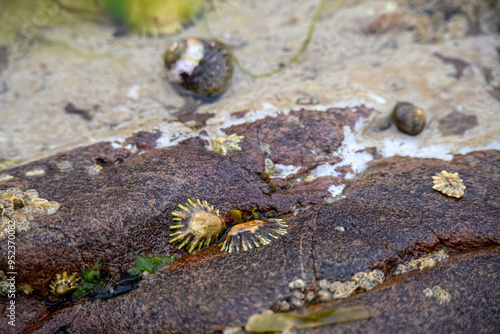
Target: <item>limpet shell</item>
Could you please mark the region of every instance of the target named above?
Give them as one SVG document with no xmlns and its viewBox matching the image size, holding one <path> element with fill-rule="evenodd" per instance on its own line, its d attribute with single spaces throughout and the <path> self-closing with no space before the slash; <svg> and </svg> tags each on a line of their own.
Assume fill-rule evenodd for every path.
<svg viewBox="0 0 500 334">
<path fill-rule="evenodd" d="M 194 251 L 196 248 L 200 249 L 209 246 L 216 241 L 221 233 L 227 228 L 224 220 L 219 214 L 219 210 L 214 210 L 214 207 L 210 205 L 205 201 L 196 200 L 195 202 L 188 198 L 186 205 L 178 205 L 181 210 L 172 211 L 173 220 L 179 225 L 172 225 L 169 229 L 178 231 L 170 234 L 171 239 L 169 242 L 173 244 L 181 244 L 177 247 L 180 249 L 184 247 L 190 252 Z"/>
<path fill-rule="evenodd" d="M 255 247 L 260 247 L 260 245 L 268 245 L 273 239 L 277 239 L 279 235 L 283 235 L 287 233 L 287 226 L 283 219 L 268 219 L 266 220 L 255 220 L 235 225 L 226 235 L 220 244 L 221 250 L 230 252 L 243 250 L 246 251 Z"/>
<path fill-rule="evenodd" d="M 460 179 L 458 173 L 449 173 L 444 170 L 442 172 L 434 176 L 433 177 L 433 189 L 439 191 L 448 196 L 452 197 L 459 198 L 463 197 L 466 187 L 464 184 L 462 179 Z"/>
<path fill-rule="evenodd" d="M 77 273 L 74 273 L 71 275 L 69 277 L 67 272 L 63 272 L 62 274 L 56 274 L 55 278 L 50 282 L 49 289 L 52 294 L 56 296 L 60 296 L 64 295 L 77 287 L 77 283 L 79 279 Z"/>
</svg>

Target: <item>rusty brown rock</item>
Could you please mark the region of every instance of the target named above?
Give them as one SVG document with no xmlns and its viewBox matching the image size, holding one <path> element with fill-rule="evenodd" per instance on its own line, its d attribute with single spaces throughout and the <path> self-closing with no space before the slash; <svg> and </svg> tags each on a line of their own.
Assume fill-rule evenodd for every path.
<svg viewBox="0 0 500 334">
<path fill-rule="evenodd" d="M 250 315 L 272 307 L 289 292 L 288 283 L 299 277 L 309 285 L 318 280 L 345 281 L 358 272 L 381 268 L 387 276 L 400 264 L 443 248 L 450 254 L 500 244 L 499 209 L 500 181 L 496 175 L 500 170 L 500 152 L 493 150 L 460 155 L 451 161 L 397 157 L 379 160 L 359 176 L 347 182 L 343 199 L 328 203 L 331 196 L 327 189 L 342 180 L 330 177 L 321 177 L 311 182 L 299 183 L 293 178 L 276 180 L 281 186 L 274 189 L 260 178 L 264 170 L 263 142 L 268 142 L 274 162 L 289 163 L 301 167 L 301 175 L 324 161 L 314 161 L 315 153 L 332 153 L 328 160 L 339 162 L 335 152 L 343 135 L 342 126 L 351 126 L 363 112 L 333 109 L 326 114 L 304 110 L 234 127 L 235 132 L 246 136 L 241 152 L 231 152 L 226 156 L 207 150 L 200 138 L 191 138 L 174 147 L 150 150 L 140 155 L 129 155 L 131 151 L 101 143 L 7 170 L 15 179 L 1 183 L 1 189 L 16 186 L 25 189 L 34 188 L 45 198 L 59 202 L 62 206 L 57 213 L 32 221 L 32 230 L 17 236 L 19 251 L 16 264 L 21 268 L 18 279 L 32 284 L 38 295 L 46 296 L 48 284 L 55 274 L 62 271 L 75 272 L 99 262 L 109 265 L 115 278 L 130 268 L 136 251 L 147 246 L 153 254 L 182 255 L 176 263 L 142 281 L 138 289 L 105 301 L 81 301 L 42 317 L 27 329 L 27 333 L 52 333 L 62 328 L 73 333 L 86 333 L 97 328 L 106 333 L 140 332 L 217 332 L 228 326 L 243 326 Z M 221 253 L 216 245 L 189 255 L 172 247 L 168 242 L 171 213 L 178 203 L 184 203 L 188 197 L 204 199 L 221 211 L 228 224 L 233 224 L 228 210 L 239 209 L 248 214 L 254 207 L 260 212 L 276 211 L 288 222 L 288 233 L 268 246 L 252 251 L 228 255 Z M 457 171 L 467 184 L 467 194 L 460 200 L 445 197 L 432 190 L 432 176 L 443 169 Z M 104 157 L 117 162 L 120 157 L 123 162 L 105 165 L 98 175 L 89 175 L 82 170 Z M 46 175 L 28 179 L 23 173 L 34 168 L 45 168 Z M 75 168 L 63 173 L 56 167 L 63 161 L 70 161 Z M 0 242 L 0 270 L 6 266 L 5 244 Z M 400 318 L 395 327 L 409 324 Z M 480 309 L 475 312 L 490 314 L 488 310 Z M 388 322 L 387 315 L 382 314 L 382 321 Z M 420 317 L 414 323 L 425 322 Z"/>
<path fill-rule="evenodd" d="M 215 246 L 194 254 L 186 255 L 186 259 L 143 281 L 138 289 L 107 301 L 81 302 L 75 306 L 58 311 L 45 320 L 33 326 L 26 332 L 51 333 L 63 327 L 74 333 L 86 333 L 92 327 L 107 333 L 136 332 L 217 332 L 226 327 L 243 326 L 250 315 L 268 309 L 288 293 L 288 282 L 301 277 L 307 284 L 322 279 L 345 281 L 357 272 L 381 268 L 387 276 L 401 263 L 443 248 L 451 254 L 500 244 L 499 211 L 500 180 L 484 169 L 470 166 L 473 160 L 478 167 L 488 163 L 498 170 L 499 151 L 484 151 L 456 157 L 453 161 L 396 157 L 381 160 L 352 181 L 344 191 L 345 199 L 313 206 L 295 216 L 284 216 L 289 226 L 288 234 L 260 250 L 229 255 L 221 254 Z M 343 325 L 354 331 L 379 332 L 383 329 L 398 331 L 404 328 L 435 328 L 445 326 L 449 331 L 474 330 L 478 319 L 490 319 L 483 324 L 487 332 L 494 332 L 500 324 L 495 320 L 491 302 L 482 302 L 486 295 L 489 300 L 497 300 L 498 292 L 491 283 L 498 279 L 500 254 L 497 250 L 489 253 L 457 258 L 455 264 L 448 266 L 448 260 L 425 270 L 415 278 L 411 273 L 354 298 L 363 300 L 372 310 L 372 319 Z M 432 190 L 432 174 L 443 168 L 458 171 L 467 181 L 469 193 L 460 201 L 442 196 Z M 452 294 L 453 301 L 460 295 L 459 306 L 468 310 L 467 321 L 456 321 L 458 314 L 452 303 L 445 307 L 424 298 L 422 290 L 427 286 L 440 285 Z M 317 331 L 326 333 L 332 329 L 326 327 Z M 342 226 L 344 231 L 336 230 L 335 226 Z"/>
<path fill-rule="evenodd" d="M 353 126 L 356 119 L 371 113 L 368 109 L 361 107 L 356 111 L 345 109 L 332 109 L 323 116 L 321 112 L 301 110 L 291 114 L 302 122 L 301 126 L 284 122 L 284 115 L 255 124 L 238 125 L 238 130 L 247 135 L 242 152 L 232 152 L 227 157 L 207 150 L 200 138 L 191 138 L 174 147 L 146 151 L 154 146 L 158 133 L 139 132 L 125 141 L 124 145 L 132 144 L 147 152 L 140 155 L 131 155 L 131 149 L 114 148 L 108 143 L 102 143 L 64 153 L 42 160 L 10 169 L 7 173 L 14 176 L 12 180 L 2 183 L 2 189 L 14 186 L 24 189 L 34 188 L 45 198 L 62 204 L 58 214 L 48 219 L 38 219 L 32 223 L 32 231 L 17 236 L 20 243 L 17 264 L 26 269 L 19 278 L 31 284 L 37 292 L 46 296 L 48 283 L 59 271 L 77 272 L 98 262 L 107 263 L 118 280 L 119 274 L 129 269 L 136 251 L 145 247 L 160 253 L 180 253 L 167 243 L 171 218 L 170 214 L 178 203 L 184 203 L 187 198 L 200 198 L 208 201 L 226 215 L 227 224 L 232 224 L 228 210 L 239 209 L 249 213 L 255 207 L 261 212 L 276 210 L 281 214 L 293 212 L 294 208 L 317 204 L 329 197 L 330 179 L 311 185 L 289 187 L 288 180 L 273 179 L 276 184 L 263 182 L 260 177 L 264 171 L 264 156 L 260 151 L 260 144 L 255 138 L 267 138 L 275 147 L 274 155 L 278 161 L 315 167 L 316 163 L 309 164 L 315 147 L 327 152 L 337 149 L 343 136 L 342 124 Z M 45 177 L 26 178 L 23 173 L 34 168 L 46 170 Z M 73 167 L 71 171 L 61 172 L 58 167 L 62 161 L 70 162 Z M 103 168 L 94 175 L 85 171 L 96 164 Z M 6 264 L 6 258 L 0 256 L 0 267 Z M 47 249 L 41 257 L 39 249 Z M 301 142 L 309 143 L 301 149 Z M 254 134 L 256 126 L 260 135 Z M 340 161 L 336 156 L 331 161 Z"/>
</svg>

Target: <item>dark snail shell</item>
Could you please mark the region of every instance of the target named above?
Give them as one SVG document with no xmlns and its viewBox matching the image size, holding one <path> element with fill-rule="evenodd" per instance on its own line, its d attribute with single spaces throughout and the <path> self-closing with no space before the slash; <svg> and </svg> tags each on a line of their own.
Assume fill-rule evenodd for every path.
<svg viewBox="0 0 500 334">
<path fill-rule="evenodd" d="M 392 119 L 394 123 L 400 131 L 407 134 L 412 136 L 417 135 L 422 132 L 425 126 L 426 122 L 426 117 L 424 111 L 410 103 L 404 102 L 398 102 L 394 108 L 392 115 Z"/>
<path fill-rule="evenodd" d="M 230 52 L 227 46 L 219 41 L 192 38 L 188 38 L 176 42 L 164 53 L 164 60 L 168 79 L 171 85 L 182 94 L 189 95 L 201 99 L 221 94 L 229 85 L 233 72 L 233 65 Z"/>
</svg>

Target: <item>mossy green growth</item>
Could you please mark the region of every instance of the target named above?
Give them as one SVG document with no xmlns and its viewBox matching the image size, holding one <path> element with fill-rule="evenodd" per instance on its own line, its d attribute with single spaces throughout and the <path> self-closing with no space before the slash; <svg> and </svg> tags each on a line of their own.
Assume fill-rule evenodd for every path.
<svg viewBox="0 0 500 334">
<path fill-rule="evenodd" d="M 129 275 L 136 276 L 144 273 L 148 274 L 152 274 L 156 272 L 162 268 L 174 262 L 176 257 L 166 256 L 152 256 L 137 254 L 135 258 L 135 263 L 133 268 L 128 271 Z"/>
<path fill-rule="evenodd" d="M 99 266 L 96 266 L 96 268 L 89 269 L 85 269 L 81 275 L 80 274 L 80 279 L 76 288 L 71 295 L 74 299 L 78 299 L 90 292 L 99 290 L 104 287 L 109 279 L 104 276 Z"/>
<path fill-rule="evenodd" d="M 105 11 L 114 21 L 125 25 L 130 31 L 142 33 L 157 34 L 170 34 L 178 31 L 185 25 L 193 21 L 198 13 L 202 10 L 204 0 L 103 0 L 100 2 Z"/>
</svg>

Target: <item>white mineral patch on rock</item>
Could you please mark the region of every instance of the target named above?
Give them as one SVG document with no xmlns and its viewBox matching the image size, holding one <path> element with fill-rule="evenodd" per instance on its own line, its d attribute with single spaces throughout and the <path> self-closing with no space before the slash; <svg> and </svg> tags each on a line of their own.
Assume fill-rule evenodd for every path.
<svg viewBox="0 0 500 334">
<path fill-rule="evenodd" d="M 275 168 L 274 173 L 269 177 L 274 178 L 285 178 L 290 175 L 296 174 L 301 167 L 299 166 L 277 164 L 276 164 L 275 163 Z"/>
</svg>

